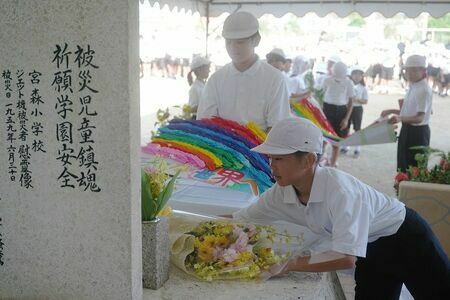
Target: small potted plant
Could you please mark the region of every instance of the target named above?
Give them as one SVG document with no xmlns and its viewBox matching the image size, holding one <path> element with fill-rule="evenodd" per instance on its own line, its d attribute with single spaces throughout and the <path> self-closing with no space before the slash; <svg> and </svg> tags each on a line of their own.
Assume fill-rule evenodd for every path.
<svg viewBox="0 0 450 300">
<path fill-rule="evenodd" d="M 169 276 L 169 246 L 168 222 L 167 218 L 158 216 L 165 206 L 171 196 L 174 187 L 175 181 L 179 174 L 178 171 L 171 179 L 167 172 L 167 166 L 164 160 L 158 160 L 154 167 L 141 169 L 141 195 L 142 217 L 142 250 L 143 272 L 143 284 L 144 288 L 159 289 L 167 280 Z"/>
</svg>

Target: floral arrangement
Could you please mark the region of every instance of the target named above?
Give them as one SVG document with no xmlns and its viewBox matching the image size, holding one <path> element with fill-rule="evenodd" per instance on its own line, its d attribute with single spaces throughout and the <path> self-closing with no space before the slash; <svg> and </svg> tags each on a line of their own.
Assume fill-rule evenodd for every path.
<svg viewBox="0 0 450 300">
<path fill-rule="evenodd" d="M 405 181 L 411 181 L 431 183 L 446 184 L 450 184 L 450 151 L 446 153 L 446 152 L 428 147 L 414 147 L 415 149 L 419 149 L 423 150 L 423 153 L 419 153 L 415 155 L 415 159 L 417 162 L 417 166 L 411 166 L 404 172 L 398 172 L 395 177 L 394 187 L 398 193 L 400 182 Z M 428 168 L 428 162 L 431 155 L 436 155 L 440 157 L 439 163 L 435 164 L 432 168 Z"/>
<path fill-rule="evenodd" d="M 145 168 L 141 170 L 141 197 L 142 221 L 150 221 L 156 219 L 164 208 L 172 194 L 176 178 L 177 178 L 180 172 L 179 170 L 171 179 L 168 173 L 168 168 L 167 163 L 162 159 L 156 160 L 156 161 L 154 166 Z"/>
<path fill-rule="evenodd" d="M 267 226 L 248 224 L 239 224 L 216 220 L 212 221 L 203 221 L 186 234 L 194 236 L 194 250 L 186 257 L 185 264 L 187 271 L 201 279 L 209 281 L 220 279 L 262 279 L 264 273 L 276 265 L 284 261 L 289 257 L 289 253 L 277 254 L 274 248 L 275 244 L 285 243 L 289 243 L 292 238 L 286 231 L 282 234 L 277 233 L 272 226 Z M 302 237 L 298 237 L 299 242 Z"/>
</svg>

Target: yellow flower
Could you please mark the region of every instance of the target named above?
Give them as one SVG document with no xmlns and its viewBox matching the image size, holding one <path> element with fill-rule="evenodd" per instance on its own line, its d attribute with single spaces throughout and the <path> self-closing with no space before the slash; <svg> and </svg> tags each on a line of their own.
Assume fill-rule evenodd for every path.
<svg viewBox="0 0 450 300">
<path fill-rule="evenodd" d="M 172 210 L 170 206 L 166 206 L 166 207 L 162 209 L 158 215 L 158 216 L 163 217 L 164 217 L 168 216 L 172 214 Z"/>
<path fill-rule="evenodd" d="M 201 260 L 205 262 L 210 262 L 213 258 L 213 248 L 211 248 L 203 244 L 198 248 L 198 256 L 200 259 Z"/>
<path fill-rule="evenodd" d="M 220 236 L 216 238 L 215 245 L 221 248 L 224 248 L 229 245 L 230 242 L 227 237 L 223 236 Z"/>
</svg>

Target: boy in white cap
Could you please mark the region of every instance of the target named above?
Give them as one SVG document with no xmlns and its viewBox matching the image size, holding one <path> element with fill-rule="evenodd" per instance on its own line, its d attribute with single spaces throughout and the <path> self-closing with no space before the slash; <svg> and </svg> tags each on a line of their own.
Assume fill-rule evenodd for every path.
<svg viewBox="0 0 450 300">
<path fill-rule="evenodd" d="M 234 213 L 233 218 L 244 221 L 264 223 L 282 220 L 307 227 L 312 231 L 328 240 L 329 246 L 323 253 L 311 256 L 291 258 L 287 263 L 271 269 L 274 275 L 290 271 L 307 272 L 326 272 L 355 267 L 356 292 L 355 299 L 398 299 L 403 282 L 416 299 L 449 299 L 450 268 L 447 256 L 427 223 L 414 211 L 405 207 L 402 202 L 381 193 L 350 175 L 334 168 L 321 167 L 318 163 L 319 157 L 322 152 L 322 134 L 320 129 L 308 120 L 300 118 L 291 118 L 280 121 L 273 127 L 264 143 L 251 150 L 269 155 L 272 172 L 277 182 L 253 204 Z"/>
<path fill-rule="evenodd" d="M 211 62 L 205 57 L 200 56 L 196 56 L 192 61 L 190 68 L 191 69 L 187 76 L 187 79 L 190 86 L 189 95 L 189 103 L 188 103 L 191 108 L 191 110 L 195 116 L 203 90 L 205 86 L 206 81 L 209 75 Z M 192 73 L 194 73 L 196 77 L 195 82 L 192 77 Z"/>
<path fill-rule="evenodd" d="M 236 121 L 240 123 L 245 123 L 252 121 L 259 125 L 263 130 L 269 130 L 277 121 L 290 116 L 290 111 L 287 85 L 282 73 L 267 64 L 262 62 L 254 52 L 260 41 L 259 26 L 258 21 L 251 13 L 239 11 L 228 16 L 224 23 L 222 34 L 226 42 L 226 48 L 232 62 L 213 74 L 206 85 L 197 113 L 198 119 L 216 116 Z"/>
<path fill-rule="evenodd" d="M 398 140 L 397 157 L 397 170 L 404 172 L 410 166 L 417 166 L 417 162 L 414 155 L 421 152 L 421 150 L 410 148 L 417 146 L 429 146 L 430 140 L 430 132 L 429 123 L 432 107 L 432 91 L 427 82 L 426 77 L 426 57 L 418 55 L 410 55 L 407 59 L 404 65 L 406 79 L 409 81 L 410 85 L 400 110 L 398 109 L 392 109 L 384 110 L 381 114 L 382 117 L 390 116 L 390 122 L 394 124 L 401 122 L 402 126 Z"/>
</svg>

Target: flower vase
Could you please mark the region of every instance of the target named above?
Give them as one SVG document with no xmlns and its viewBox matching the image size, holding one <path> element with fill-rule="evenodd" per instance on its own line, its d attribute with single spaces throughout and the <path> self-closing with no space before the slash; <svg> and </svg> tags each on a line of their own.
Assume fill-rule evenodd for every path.
<svg viewBox="0 0 450 300">
<path fill-rule="evenodd" d="M 143 283 L 143 287 L 158 290 L 169 278 L 170 251 L 168 218 L 158 218 L 154 220 L 142 222 L 142 241 Z"/>
</svg>

